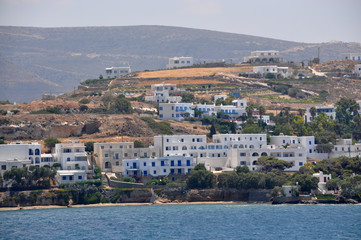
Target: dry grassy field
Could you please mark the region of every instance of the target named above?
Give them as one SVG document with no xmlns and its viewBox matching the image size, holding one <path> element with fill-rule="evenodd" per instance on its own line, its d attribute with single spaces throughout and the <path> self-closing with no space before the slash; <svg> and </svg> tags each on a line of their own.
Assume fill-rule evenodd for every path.
<svg viewBox="0 0 361 240">
<path fill-rule="evenodd" d="M 213 79 L 175 79 L 167 80 L 162 79 L 158 80 L 148 80 L 140 81 L 134 86 L 140 87 L 153 85 L 151 84 L 159 84 L 163 83 L 172 84 L 183 85 L 202 84 L 211 84 L 222 83 L 224 82 Z"/>
<path fill-rule="evenodd" d="M 247 66 L 243 66 L 241 67 L 235 67 L 227 68 L 223 67 L 211 68 L 192 68 L 178 69 L 166 70 L 156 71 L 146 72 L 142 72 L 137 75 L 137 78 L 175 78 L 198 77 L 202 77 L 211 76 L 215 74 L 220 72 L 227 73 L 238 72 L 247 71 L 251 71 L 253 67 Z"/>
</svg>

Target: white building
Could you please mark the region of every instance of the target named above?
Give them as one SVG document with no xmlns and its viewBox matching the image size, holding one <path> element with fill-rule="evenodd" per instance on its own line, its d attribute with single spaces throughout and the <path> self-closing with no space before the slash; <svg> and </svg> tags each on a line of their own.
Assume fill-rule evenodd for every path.
<svg viewBox="0 0 361 240">
<path fill-rule="evenodd" d="M 361 157 L 361 143 L 352 144 L 352 139 L 339 139 L 335 142 L 337 143 L 334 145 L 331 153 L 329 153 L 327 158 L 337 158 L 343 156 L 350 157 L 354 157 L 358 156 Z"/>
<path fill-rule="evenodd" d="M 210 105 L 206 104 L 180 103 L 159 103 L 159 119 L 166 120 L 172 120 L 181 121 L 187 116 L 191 117 L 195 117 L 195 110 L 199 111 L 200 117 L 209 116 L 214 116 L 218 113 L 222 113 L 228 115 L 231 119 L 235 119 L 241 116 L 246 116 L 246 112 L 247 102 L 245 99 L 231 101 L 233 105 L 223 105 L 217 106 L 214 104 Z"/>
<path fill-rule="evenodd" d="M 181 102 L 182 98 L 180 95 L 181 89 L 178 89 L 176 84 L 169 84 L 163 83 L 161 84 L 155 84 L 151 85 L 151 89 L 152 95 L 150 96 L 145 96 L 145 101 L 148 102 L 156 102 L 160 103 L 167 102 Z"/>
<path fill-rule="evenodd" d="M 321 113 L 325 113 L 329 118 L 334 119 L 336 118 L 336 112 L 334 106 L 335 105 L 330 105 L 332 106 L 317 106 L 315 107 L 317 111 L 315 117 L 315 118 Z M 308 107 L 307 106 L 305 115 L 307 123 L 308 122 L 312 122 L 313 120 L 312 116 L 310 112 L 311 107 Z"/>
<path fill-rule="evenodd" d="M 129 65 L 128 67 L 110 67 L 105 69 L 105 78 L 107 78 L 107 79 L 120 77 L 125 75 L 131 73 L 131 69 Z"/>
<path fill-rule="evenodd" d="M 160 148 L 155 147 L 143 148 L 134 148 L 134 142 L 112 142 L 110 143 L 94 143 L 94 154 L 96 163 L 103 171 L 107 172 L 111 172 L 122 173 L 123 171 L 123 159 L 147 158 L 152 157 L 150 158 L 160 157 Z"/>
<path fill-rule="evenodd" d="M 267 51 L 255 51 L 251 52 L 251 56 L 244 57 L 244 62 L 249 63 L 278 63 L 283 61 L 283 59 L 280 54 L 279 51 L 271 50 Z"/>
<path fill-rule="evenodd" d="M 361 53 L 347 53 L 343 54 L 342 58 L 345 60 L 361 61 Z"/>
<path fill-rule="evenodd" d="M 176 156 L 170 156 L 166 157 L 148 158 L 131 159 L 123 160 L 124 165 L 123 176 L 151 176 L 155 177 L 160 176 L 166 176 L 170 174 L 187 174 L 195 167 L 194 161 L 192 157 Z"/>
<path fill-rule="evenodd" d="M 282 77 L 286 78 L 292 75 L 293 74 L 291 70 L 290 72 L 288 67 L 279 67 L 275 65 L 270 65 L 272 66 L 257 66 L 253 67 L 253 72 L 258 74 L 263 77 L 264 77 L 269 73 L 274 74 L 276 78 L 279 75 L 283 76 Z"/>
<path fill-rule="evenodd" d="M 313 158 L 318 156 L 316 149 L 315 139 L 314 136 L 302 136 L 300 137 L 296 136 L 292 136 L 282 135 L 282 134 L 278 136 L 271 136 L 270 139 L 271 139 L 270 143 L 271 145 L 275 145 L 277 147 L 283 147 L 288 146 L 291 148 L 302 148 L 306 150 L 306 157 Z"/>
<path fill-rule="evenodd" d="M 169 61 L 166 67 L 167 67 L 167 69 L 177 68 L 181 67 L 185 67 L 192 66 L 193 64 L 193 57 L 176 57 L 172 58 L 169 58 Z"/>
<path fill-rule="evenodd" d="M 87 175 L 85 171 L 81 170 L 58 170 L 56 176 L 55 175 L 55 180 L 59 183 L 73 183 L 77 182 L 86 181 L 87 179 Z"/>
<path fill-rule="evenodd" d="M 226 95 L 214 95 L 214 102 L 215 102 L 219 99 L 225 100 L 225 98 L 226 100 L 228 96 Z"/>
<path fill-rule="evenodd" d="M 159 106 L 159 119 L 166 120 L 173 120 L 182 121 L 186 116 L 193 117 L 194 117 L 194 108 L 193 103 L 160 103 Z"/>
<path fill-rule="evenodd" d="M 354 68 L 354 74 L 359 77 L 361 76 L 361 64 L 356 64 Z"/>
<path fill-rule="evenodd" d="M 63 170 L 82 170 L 86 171 L 88 170 L 88 166 L 87 153 L 85 152 L 85 148 L 84 143 L 80 143 L 77 141 L 71 141 L 73 142 L 65 143 L 56 143 L 55 148 L 54 157 L 56 161 L 57 162 L 61 164 Z"/>
<path fill-rule="evenodd" d="M 33 165 L 37 166 L 41 166 L 41 145 L 35 142 L 33 143 L 27 143 L 16 142 L 8 144 L 0 144 L 0 160 L 1 170 L 2 175 L 6 170 L 11 170 L 12 167 L 19 167 L 17 168 Z"/>
</svg>

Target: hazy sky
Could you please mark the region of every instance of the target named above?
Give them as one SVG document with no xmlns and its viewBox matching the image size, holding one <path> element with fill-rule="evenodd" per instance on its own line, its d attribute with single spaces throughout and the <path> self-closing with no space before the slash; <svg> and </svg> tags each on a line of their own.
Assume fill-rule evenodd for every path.
<svg viewBox="0 0 361 240">
<path fill-rule="evenodd" d="M 361 0 L 218 0 L 130 0 L 126 1 L 120 0 L 0 0 L 0 25 L 13 26 L 56 27 L 89 26 L 119 26 L 142 25 L 159 25 L 189 27 L 252 35 L 303 42 L 325 42 L 336 40 L 350 42 L 361 42 Z"/>
</svg>

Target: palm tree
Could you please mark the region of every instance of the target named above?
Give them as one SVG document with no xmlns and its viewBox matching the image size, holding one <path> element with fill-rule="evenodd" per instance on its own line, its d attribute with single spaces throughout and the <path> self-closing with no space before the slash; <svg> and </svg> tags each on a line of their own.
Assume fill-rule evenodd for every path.
<svg viewBox="0 0 361 240">
<path fill-rule="evenodd" d="M 252 105 L 248 105 L 246 108 L 247 117 L 250 118 L 252 118 L 254 107 Z"/>
<path fill-rule="evenodd" d="M 263 127 L 262 116 L 266 113 L 266 109 L 262 106 L 258 107 L 260 117 L 260 121 Z"/>
<path fill-rule="evenodd" d="M 301 117 L 303 117 L 306 111 L 304 110 L 306 109 L 298 109 L 298 112 Z"/>
<path fill-rule="evenodd" d="M 311 107 L 309 111 L 312 117 L 312 120 L 314 120 L 317 113 L 317 109 L 315 107 Z"/>
<path fill-rule="evenodd" d="M 284 115 L 286 118 L 287 119 L 287 123 L 290 124 L 289 121 L 289 117 L 291 108 L 289 107 L 284 107 L 282 110 Z"/>
</svg>

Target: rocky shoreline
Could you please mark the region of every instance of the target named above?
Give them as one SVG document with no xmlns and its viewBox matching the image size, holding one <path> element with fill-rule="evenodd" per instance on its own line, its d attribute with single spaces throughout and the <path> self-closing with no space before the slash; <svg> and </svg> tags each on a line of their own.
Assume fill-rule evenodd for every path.
<svg viewBox="0 0 361 240">
<path fill-rule="evenodd" d="M 200 190 L 196 189 L 186 190 L 181 188 L 161 189 L 118 189 L 89 189 L 85 191 L 72 191 L 61 189 L 27 191 L 15 192 L 0 192 L 0 211 L 15 210 L 53 208 L 106 206 L 150 205 L 157 204 L 253 204 L 359 204 L 359 202 L 353 199 L 346 199 L 336 195 L 334 199 L 318 199 L 309 195 L 303 195 L 295 197 L 288 197 L 280 196 L 271 198 L 269 190 L 258 190 L 218 189 L 204 189 Z"/>
</svg>

